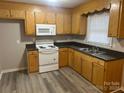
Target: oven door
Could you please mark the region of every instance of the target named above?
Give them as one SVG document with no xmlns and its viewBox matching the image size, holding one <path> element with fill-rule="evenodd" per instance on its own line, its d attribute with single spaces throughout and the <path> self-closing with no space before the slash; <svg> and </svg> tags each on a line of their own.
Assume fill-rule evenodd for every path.
<svg viewBox="0 0 124 93">
<path fill-rule="evenodd" d="M 39 65 L 42 66 L 47 65 L 54 64 L 58 63 L 58 51 L 54 50 L 55 51 L 51 50 L 53 51 L 39 51 Z"/>
</svg>

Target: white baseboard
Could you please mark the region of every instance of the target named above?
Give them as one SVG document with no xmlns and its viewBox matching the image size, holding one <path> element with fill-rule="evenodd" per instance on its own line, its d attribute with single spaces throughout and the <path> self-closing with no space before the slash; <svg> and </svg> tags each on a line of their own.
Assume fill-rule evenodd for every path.
<svg viewBox="0 0 124 93">
<path fill-rule="evenodd" d="M 19 68 L 11 69 L 3 70 L 2 73 L 14 72 L 17 71 L 26 70 L 26 67 L 21 67 L 23 68 Z"/>
</svg>

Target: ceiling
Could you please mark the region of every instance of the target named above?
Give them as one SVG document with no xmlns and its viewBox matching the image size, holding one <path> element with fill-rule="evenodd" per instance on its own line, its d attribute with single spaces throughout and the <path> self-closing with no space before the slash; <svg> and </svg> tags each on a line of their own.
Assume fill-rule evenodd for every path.
<svg viewBox="0 0 124 93">
<path fill-rule="evenodd" d="M 46 5 L 60 7 L 69 8 L 73 8 L 83 3 L 89 1 L 87 0 L 6 0 L 4 1 L 9 1 L 20 2 L 24 3 L 37 4 Z"/>
</svg>

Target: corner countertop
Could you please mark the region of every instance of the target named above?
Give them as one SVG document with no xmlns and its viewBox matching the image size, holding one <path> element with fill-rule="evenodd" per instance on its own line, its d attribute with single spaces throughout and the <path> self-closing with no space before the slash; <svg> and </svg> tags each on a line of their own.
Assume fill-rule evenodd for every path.
<svg viewBox="0 0 124 93">
<path fill-rule="evenodd" d="M 120 52 L 107 49 L 103 48 L 99 48 L 100 50 L 101 51 L 105 53 L 101 54 L 95 54 L 95 55 L 79 49 L 82 48 L 86 48 L 93 47 L 93 46 L 85 44 L 74 42 L 55 42 L 55 45 L 59 47 L 60 48 L 70 48 L 74 49 L 78 51 L 86 54 L 97 58 L 105 61 L 108 62 L 115 60 L 122 59 L 124 58 L 124 53 Z"/>
<path fill-rule="evenodd" d="M 38 51 L 35 45 L 36 44 L 26 44 L 26 50 L 29 51 Z"/>
</svg>

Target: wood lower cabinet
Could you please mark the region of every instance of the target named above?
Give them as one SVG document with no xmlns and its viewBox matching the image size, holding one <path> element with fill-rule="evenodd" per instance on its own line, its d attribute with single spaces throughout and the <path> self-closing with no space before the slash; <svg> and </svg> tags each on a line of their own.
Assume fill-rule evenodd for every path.
<svg viewBox="0 0 124 93">
<path fill-rule="evenodd" d="M 100 65 L 96 63 L 93 63 L 93 67 L 92 76 L 92 83 L 98 88 L 102 90 L 103 90 L 104 84 L 104 75 L 105 71 L 104 73 L 105 69 L 104 71 L 104 66 Z"/>
<path fill-rule="evenodd" d="M 28 69 L 28 73 L 32 73 L 40 71 L 39 70 L 39 56 L 38 51 L 28 51 L 27 54 L 27 61 Z"/>
<path fill-rule="evenodd" d="M 59 66 L 62 67 L 68 66 L 70 67 L 84 77 L 97 87 L 99 89 L 103 91 L 103 93 L 109 93 L 117 88 L 121 86 L 122 72 L 123 65 L 124 59 L 115 60 L 111 61 L 106 61 L 93 57 L 89 55 L 87 55 L 81 52 L 79 52 L 76 50 L 69 48 L 60 48 L 59 53 Z M 111 88 L 114 87 L 114 89 Z"/>
<path fill-rule="evenodd" d="M 68 66 L 68 48 L 60 48 L 59 51 L 59 65 L 60 69 L 62 67 Z"/>
<path fill-rule="evenodd" d="M 74 51 L 74 60 L 73 64 L 74 62 L 74 67 L 73 67 L 75 71 L 76 71 L 81 74 L 81 65 L 82 67 L 81 63 L 82 64 L 81 60 L 82 62 L 81 57 L 81 53 L 77 51 Z"/>
<path fill-rule="evenodd" d="M 74 68 L 74 50 L 69 48 L 68 51 L 68 63 L 69 67 Z"/>
<path fill-rule="evenodd" d="M 87 80 L 92 81 L 92 71 L 93 69 L 92 66 L 93 68 L 92 63 L 94 62 L 92 62 L 90 57 L 82 54 L 82 71 L 81 75 L 85 77 Z"/>
</svg>

